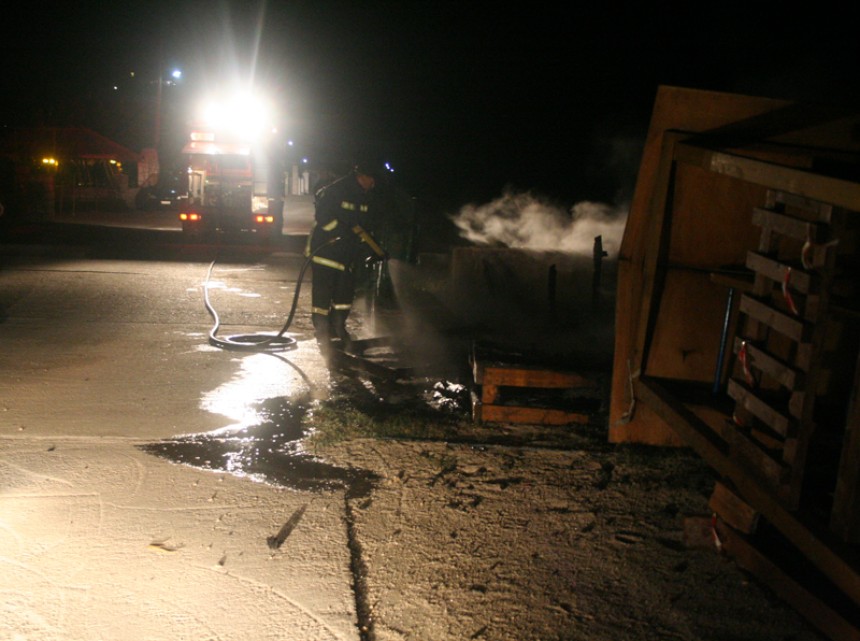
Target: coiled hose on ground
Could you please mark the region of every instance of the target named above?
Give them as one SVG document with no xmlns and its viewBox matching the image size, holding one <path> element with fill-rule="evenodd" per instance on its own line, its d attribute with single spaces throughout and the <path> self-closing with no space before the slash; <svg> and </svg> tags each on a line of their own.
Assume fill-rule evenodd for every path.
<svg viewBox="0 0 860 641">
<path fill-rule="evenodd" d="M 280 331 L 276 334 L 265 332 L 232 335 L 224 338 L 217 337 L 217 333 L 220 327 L 220 319 L 209 298 L 209 283 L 217 258 L 210 263 L 203 288 L 204 292 L 204 303 L 207 310 L 213 319 L 214 323 L 210 331 L 208 340 L 209 344 L 222 349 L 237 351 L 283 351 L 296 348 L 297 344 L 295 338 L 284 335 L 292 323 L 297 309 L 299 296 L 304 276 L 307 269 L 316 253 L 328 246 L 340 240 L 339 236 L 322 244 L 308 255 L 302 266 L 297 279 L 296 286 L 290 311 L 286 321 Z"/>
</svg>

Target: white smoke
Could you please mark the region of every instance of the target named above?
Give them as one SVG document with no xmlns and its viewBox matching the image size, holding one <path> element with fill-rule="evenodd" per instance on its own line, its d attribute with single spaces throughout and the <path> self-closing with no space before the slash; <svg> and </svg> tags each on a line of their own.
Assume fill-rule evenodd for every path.
<svg viewBox="0 0 860 641">
<path fill-rule="evenodd" d="M 595 236 L 601 236 L 603 247 L 610 258 L 617 257 L 627 217 L 627 209 L 589 201 L 580 202 L 567 211 L 560 207 L 529 193 L 506 193 L 488 204 L 464 206 L 458 214 L 451 217 L 463 238 L 480 245 L 493 245 L 538 251 L 554 251 L 579 254 L 592 254 Z"/>
</svg>

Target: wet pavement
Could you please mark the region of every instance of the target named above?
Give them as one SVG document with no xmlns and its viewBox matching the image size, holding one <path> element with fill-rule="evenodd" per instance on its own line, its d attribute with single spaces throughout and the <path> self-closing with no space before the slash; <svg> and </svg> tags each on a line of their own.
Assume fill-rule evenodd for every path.
<svg viewBox="0 0 860 641">
<path fill-rule="evenodd" d="M 39 242 L 8 244 L 0 268 L 0 337 L 9 348 L 0 357 L 0 542 L 6 546 L 0 565 L 19 569 L 6 573 L 0 588 L 16 604 L 0 624 L 0 636 L 75 639 L 99 638 L 96 629 L 119 629 L 127 618 L 135 621 L 141 638 L 282 639 L 279 629 L 301 629 L 303 638 L 371 639 L 373 625 L 365 582 L 367 572 L 355 526 L 355 504 L 367 501 L 382 477 L 362 467 L 330 461 L 306 449 L 307 414 L 322 403 L 342 403 L 390 415 L 405 409 L 449 413 L 469 411 L 434 381 L 365 380 L 361 359 L 344 359 L 341 373 L 330 371 L 313 340 L 309 314 L 310 286 L 302 289 L 296 315 L 285 334 L 292 342 L 289 349 L 269 352 L 224 350 L 212 344 L 213 320 L 203 298 L 208 291 L 224 336 L 271 333 L 281 328 L 294 303 L 303 257 L 285 245 L 275 248 L 246 243 L 188 247 L 164 230 L 90 234 L 86 225 L 57 229 Z M 200 597 L 222 589 L 237 610 L 258 613 L 242 622 L 219 623 L 221 598 L 202 601 Z M 75 583 L 63 582 L 62 576 L 81 576 L 94 607 L 54 610 L 53 602 L 77 604 Z M 384 347 L 371 349 L 380 372 L 391 372 L 392 352 Z M 166 567 L 148 582 L 141 579 L 155 554 Z M 200 596 L 180 581 L 187 575 L 201 587 Z M 156 594 L 175 594 L 175 602 L 168 608 Z M 258 560 L 284 561 L 289 554 L 295 560 L 261 567 Z M 182 622 L 179 611 L 195 611 L 194 619 Z M 254 595 L 261 590 L 276 595 L 273 602 Z M 287 599 L 289 607 L 271 609 L 277 599 Z M 248 587 L 231 591 L 224 580 Z M 79 525 L 71 530 L 63 525 L 68 518 Z M 32 518 L 9 518 L 12 512 Z"/>
<path fill-rule="evenodd" d="M 206 340 L 212 323 L 202 302 L 202 287 L 209 262 L 218 256 L 225 287 L 216 294 L 226 333 L 265 331 L 280 328 L 289 308 L 301 255 L 246 245 L 217 248 L 135 244 L 91 245 L 74 229 L 79 244 L 26 243 L 4 246 L 0 263 L 0 381 L 0 548 L 0 638 L 49 640 L 219 638 L 237 640 L 282 639 L 285 629 L 309 640 L 360 639 L 360 559 L 354 549 L 347 495 L 366 493 L 373 476 L 328 463 L 301 451 L 300 420 L 308 406 L 283 400 L 323 397 L 329 387 L 328 373 L 313 342 L 307 340 L 309 317 L 301 314 L 289 334 L 297 339 L 296 349 L 280 354 L 240 354 L 214 348 Z"/>
<path fill-rule="evenodd" d="M 202 434 L 187 435 L 139 446 L 141 450 L 175 462 L 212 471 L 218 471 L 300 491 L 321 491 L 344 490 L 348 499 L 367 497 L 377 476 L 364 470 L 345 468 L 333 465 L 307 452 L 304 442 L 307 431 L 303 421 L 311 406 L 305 401 L 293 402 L 283 399 L 270 399 L 261 404 L 258 411 L 263 423 L 239 429 L 225 428 Z"/>
</svg>

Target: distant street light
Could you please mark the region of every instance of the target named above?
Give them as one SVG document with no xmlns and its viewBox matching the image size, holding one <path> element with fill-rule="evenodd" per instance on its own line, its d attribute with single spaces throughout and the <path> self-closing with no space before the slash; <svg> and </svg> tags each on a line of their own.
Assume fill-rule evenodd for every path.
<svg viewBox="0 0 860 641">
<path fill-rule="evenodd" d="M 161 113 L 162 91 L 162 87 L 164 83 L 163 72 L 160 72 L 159 75 L 157 88 L 156 107 L 155 121 L 154 146 L 157 150 L 160 141 L 161 125 Z M 170 73 L 171 78 L 173 78 L 173 81 L 168 80 L 166 84 L 175 84 L 182 78 L 182 71 L 179 69 L 173 69 Z"/>
</svg>

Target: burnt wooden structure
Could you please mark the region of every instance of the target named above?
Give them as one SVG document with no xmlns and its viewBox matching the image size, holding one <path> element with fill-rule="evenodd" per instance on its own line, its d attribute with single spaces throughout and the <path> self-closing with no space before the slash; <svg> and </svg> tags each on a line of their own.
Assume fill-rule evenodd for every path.
<svg viewBox="0 0 860 641">
<path fill-rule="evenodd" d="M 475 422 L 564 426 L 588 424 L 600 408 L 601 387 L 598 374 L 592 371 L 575 371 L 560 368 L 546 362 L 525 359 L 502 351 L 497 346 L 489 346 L 476 342 L 473 346 L 470 358 L 474 383 L 479 395 L 473 399 L 472 415 Z"/>
<path fill-rule="evenodd" d="M 860 211 L 860 113 L 847 109 L 661 86 L 658 92 L 619 260 L 615 344 L 610 405 L 610 441 L 693 447 L 721 477 L 711 500 L 718 544 L 834 639 L 860 639 L 860 369 L 857 362 L 860 339 L 860 262 L 857 247 Z"/>
</svg>

